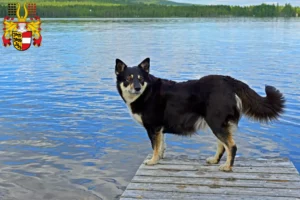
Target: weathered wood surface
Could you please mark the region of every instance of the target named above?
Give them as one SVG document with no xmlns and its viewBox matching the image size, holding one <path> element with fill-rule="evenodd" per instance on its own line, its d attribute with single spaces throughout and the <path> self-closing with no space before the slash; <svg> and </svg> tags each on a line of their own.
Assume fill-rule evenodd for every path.
<svg viewBox="0 0 300 200">
<path fill-rule="evenodd" d="M 152 166 L 141 165 L 136 174 L 120 198 L 121 200 L 138 199 L 202 199 L 217 200 L 222 199 L 235 200 L 246 199 L 281 200 L 300 199 L 300 178 L 299 173 L 289 159 L 280 157 L 250 158 L 237 157 L 233 168 L 233 172 L 222 172 L 218 170 L 218 165 L 208 165 L 205 161 L 206 157 L 201 156 L 195 157 L 185 155 L 171 154 L 167 154 L 165 158 L 159 161 L 159 164 Z M 146 159 L 150 157 L 149 154 Z M 223 163 L 224 159 L 220 162 Z"/>
</svg>

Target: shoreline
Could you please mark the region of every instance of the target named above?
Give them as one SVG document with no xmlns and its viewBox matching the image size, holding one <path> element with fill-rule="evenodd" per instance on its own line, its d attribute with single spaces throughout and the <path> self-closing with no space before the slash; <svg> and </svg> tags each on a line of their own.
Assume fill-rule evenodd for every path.
<svg viewBox="0 0 300 200">
<path fill-rule="evenodd" d="M 216 18 L 229 17 L 295 17 L 300 16 L 300 7 L 291 6 L 291 4 L 279 5 L 273 5 L 265 4 L 249 6 L 212 5 L 200 5 L 178 6 L 170 6 L 155 4 L 138 4 L 116 5 L 96 5 L 92 4 L 76 5 L 71 4 L 67 5 L 56 2 L 51 5 L 44 4 L 44 6 L 42 1 L 41 4 L 37 3 L 37 15 L 43 18 L 203 18 L 201 17 L 209 18 L 214 17 Z M 7 15 L 7 4 L 0 4 L 0 16 L 4 16 Z M 23 14 L 23 7 L 21 12 Z"/>
</svg>

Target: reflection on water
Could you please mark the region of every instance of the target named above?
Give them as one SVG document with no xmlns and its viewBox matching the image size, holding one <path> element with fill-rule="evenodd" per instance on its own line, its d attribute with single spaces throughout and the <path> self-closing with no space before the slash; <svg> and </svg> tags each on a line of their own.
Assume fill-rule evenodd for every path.
<svg viewBox="0 0 300 200">
<path fill-rule="evenodd" d="M 28 51 L 20 52 L 12 48 L 1 48 L 0 79 L 0 131 L 0 199 L 62 199 L 66 200 L 85 199 L 117 199 L 133 176 L 146 155 L 151 152 L 149 141 L 144 130 L 130 118 L 126 107 L 118 95 L 115 87 L 114 66 L 116 58 L 120 58 L 129 65 L 136 65 L 146 57 L 151 57 L 151 72 L 155 75 L 179 81 L 196 78 L 209 74 L 224 74 L 231 75 L 246 82 L 263 96 L 265 84 L 273 85 L 282 91 L 287 99 L 287 111 L 279 122 L 262 125 L 242 118 L 236 138 L 238 146 L 238 156 L 288 156 L 300 171 L 300 95 L 299 84 L 300 66 L 299 19 L 239 19 L 103 19 L 58 21 L 46 19 L 43 25 L 43 43 L 41 48 L 31 47 Z M 215 138 L 210 132 L 200 132 L 191 138 L 167 136 L 168 151 L 184 152 L 196 155 L 203 154 L 214 154 Z"/>
</svg>

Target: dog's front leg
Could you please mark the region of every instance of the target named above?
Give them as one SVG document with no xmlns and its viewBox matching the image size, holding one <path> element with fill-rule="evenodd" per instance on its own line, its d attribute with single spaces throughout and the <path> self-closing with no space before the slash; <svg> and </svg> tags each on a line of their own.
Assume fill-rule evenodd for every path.
<svg viewBox="0 0 300 200">
<path fill-rule="evenodd" d="M 151 141 L 153 152 L 152 158 L 145 161 L 144 164 L 149 165 L 153 165 L 157 164 L 160 158 L 160 152 L 162 147 L 163 137 L 162 129 L 158 131 L 150 130 L 148 129 L 147 131 L 149 138 Z"/>
<path fill-rule="evenodd" d="M 164 157 L 164 155 L 166 148 L 165 136 L 163 133 L 161 137 L 162 139 L 162 140 L 159 153 L 160 158 L 163 159 Z"/>
</svg>

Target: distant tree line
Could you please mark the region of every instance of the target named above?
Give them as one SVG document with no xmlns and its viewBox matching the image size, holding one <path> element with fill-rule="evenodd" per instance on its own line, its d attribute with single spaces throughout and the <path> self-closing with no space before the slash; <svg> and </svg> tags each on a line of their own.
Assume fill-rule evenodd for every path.
<svg viewBox="0 0 300 200">
<path fill-rule="evenodd" d="M 229 16 L 236 17 L 295 17 L 297 12 L 300 18 L 300 7 L 293 7 L 289 4 L 285 4 L 284 6 L 263 4 L 255 6 L 239 6 L 217 5 L 170 6 L 162 5 L 154 5 L 136 4 L 112 6 L 84 5 L 59 6 L 59 4 L 51 6 L 37 6 L 37 14 L 42 18 L 48 18 L 86 17 L 115 18 L 158 17 L 231 17 Z M 7 5 L 0 5 L 0 16 L 5 17 L 7 14 Z"/>
</svg>

